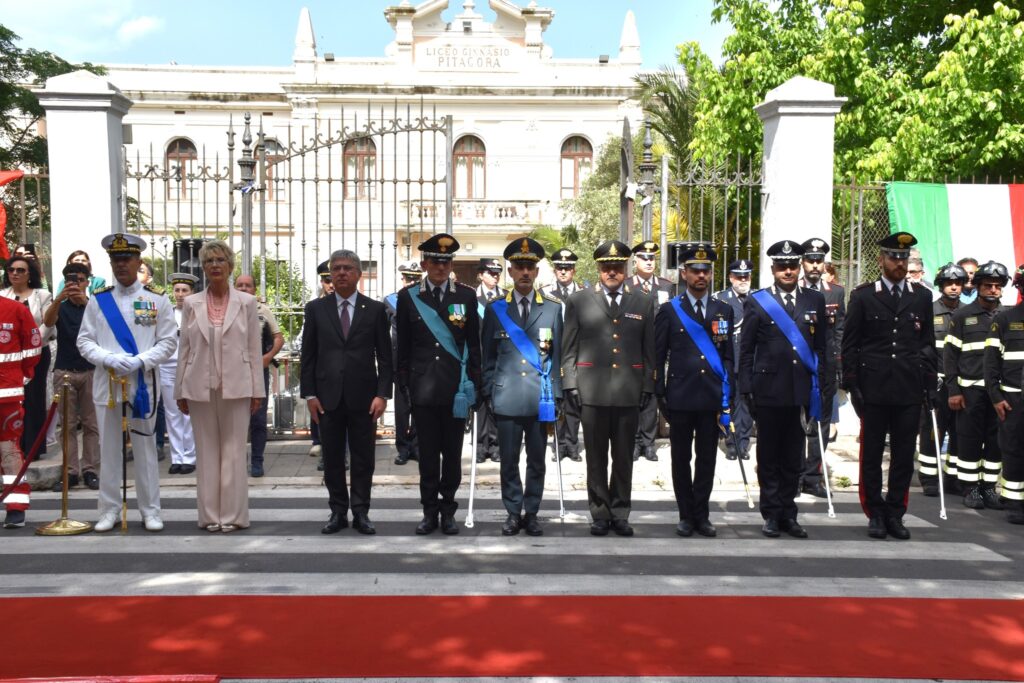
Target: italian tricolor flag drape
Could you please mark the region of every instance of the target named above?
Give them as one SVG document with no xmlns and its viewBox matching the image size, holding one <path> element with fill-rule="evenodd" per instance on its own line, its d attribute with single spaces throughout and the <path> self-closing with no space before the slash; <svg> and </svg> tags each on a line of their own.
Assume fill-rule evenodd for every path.
<svg viewBox="0 0 1024 683">
<path fill-rule="evenodd" d="M 982 263 L 993 260 L 1004 264 L 1011 273 L 1024 261 L 1024 185 L 935 184 L 925 183 L 893 182 L 887 185 L 887 198 L 892 232 L 906 231 L 915 235 L 929 278 L 944 264 L 971 256 Z"/>
</svg>

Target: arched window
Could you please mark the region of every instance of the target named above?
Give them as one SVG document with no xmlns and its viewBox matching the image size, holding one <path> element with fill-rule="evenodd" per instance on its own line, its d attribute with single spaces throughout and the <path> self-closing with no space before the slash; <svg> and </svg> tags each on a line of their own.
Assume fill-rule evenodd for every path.
<svg viewBox="0 0 1024 683">
<path fill-rule="evenodd" d="M 176 138 L 169 143 L 167 147 L 165 166 L 169 175 L 167 198 L 187 197 L 192 188 L 192 183 L 188 178 L 193 172 L 198 159 L 196 145 L 186 138 Z"/>
<path fill-rule="evenodd" d="M 483 143 L 477 136 L 467 135 L 459 139 L 455 144 L 453 150 L 453 159 L 455 175 L 454 197 L 460 199 L 481 199 L 485 197 L 485 148 Z"/>
<path fill-rule="evenodd" d="M 266 163 L 266 171 L 265 182 L 268 200 L 281 199 L 285 190 L 285 177 L 287 173 L 286 163 L 280 163 L 286 155 L 285 149 L 276 138 L 264 138 L 264 144 Z"/>
<path fill-rule="evenodd" d="M 561 150 L 561 199 L 572 199 L 579 195 L 582 185 L 592 170 L 593 158 L 593 150 L 590 142 L 581 136 L 572 136 L 563 143 Z"/>
<path fill-rule="evenodd" d="M 343 154 L 344 180 L 344 198 L 375 198 L 375 193 L 376 146 L 372 139 L 365 137 L 350 140 L 345 143 Z"/>
</svg>

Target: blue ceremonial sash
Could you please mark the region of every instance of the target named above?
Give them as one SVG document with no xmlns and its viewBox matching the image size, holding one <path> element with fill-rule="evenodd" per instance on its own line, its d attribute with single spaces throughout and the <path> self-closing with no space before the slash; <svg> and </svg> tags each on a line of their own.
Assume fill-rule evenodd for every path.
<svg viewBox="0 0 1024 683">
<path fill-rule="evenodd" d="M 397 297 L 398 293 L 396 292 L 390 294 L 385 297 L 386 302 L 390 305 L 393 310 L 397 310 Z"/>
<path fill-rule="evenodd" d="M 139 349 L 132 333 L 115 302 L 110 290 L 95 295 L 99 307 L 116 340 L 124 351 L 133 356 L 139 356 Z M 150 412 L 150 401 L 143 368 L 138 369 L 136 392 L 131 406 L 134 418 L 144 419 Z"/>
<path fill-rule="evenodd" d="M 490 304 L 492 309 L 514 345 L 526 361 L 540 374 L 541 380 L 538 413 L 538 422 L 555 422 L 555 409 L 553 397 L 553 389 L 550 375 L 551 359 L 542 362 L 539 352 L 526 334 L 524 330 L 513 321 L 508 314 L 506 300 L 499 299 Z"/>
<path fill-rule="evenodd" d="M 773 320 L 796 351 L 798 358 L 811 375 L 811 393 L 808 413 L 818 422 L 821 418 L 821 397 L 818 379 L 818 358 L 811 348 L 793 320 L 785 310 L 766 289 L 755 291 L 752 296 L 769 316 Z"/>
<path fill-rule="evenodd" d="M 682 308 L 680 296 L 671 300 L 672 308 L 686 332 L 710 365 L 712 370 L 720 379 L 722 383 L 722 397 L 721 402 L 722 410 L 719 421 L 722 427 L 728 432 L 730 421 L 730 412 L 729 408 L 730 390 L 728 375 L 717 349 L 705 330 L 703 326 L 686 314 Z"/>
<path fill-rule="evenodd" d="M 476 402 L 474 384 L 468 379 L 466 368 L 468 360 L 468 341 L 460 355 L 452 332 L 434 309 L 419 299 L 418 295 L 410 291 L 410 297 L 428 328 L 443 349 L 455 358 L 460 364 L 460 383 L 453 402 L 453 417 L 460 419 L 468 418 L 469 407 Z"/>
</svg>

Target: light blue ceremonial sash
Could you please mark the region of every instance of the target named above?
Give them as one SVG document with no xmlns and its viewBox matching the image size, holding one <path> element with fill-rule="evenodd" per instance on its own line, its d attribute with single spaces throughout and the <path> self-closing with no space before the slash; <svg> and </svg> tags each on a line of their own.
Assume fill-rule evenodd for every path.
<svg viewBox="0 0 1024 683">
<path fill-rule="evenodd" d="M 466 367 L 468 360 L 469 343 L 465 344 L 461 355 L 451 331 L 434 309 L 426 304 L 414 293 L 410 291 L 410 297 L 428 328 L 443 349 L 455 358 L 460 364 L 460 383 L 453 402 L 453 417 L 460 419 L 468 418 L 469 407 L 476 402 L 474 384 L 468 379 Z"/>
<path fill-rule="evenodd" d="M 397 297 L 398 293 L 394 292 L 386 296 L 385 299 L 394 311 L 397 309 Z"/>
<path fill-rule="evenodd" d="M 553 389 L 550 375 L 551 361 L 550 357 L 543 362 L 538 351 L 523 329 L 510 318 L 507 311 L 507 300 L 499 299 L 491 303 L 491 307 L 514 345 L 523 357 L 540 375 L 541 380 L 538 413 L 538 422 L 555 422 L 555 407 L 553 397 Z"/>
<path fill-rule="evenodd" d="M 730 389 L 727 372 L 716 348 L 703 326 L 686 314 L 682 308 L 680 296 L 671 300 L 672 307 L 678 319 L 691 339 L 708 362 L 714 373 L 720 378 L 722 385 L 722 397 L 721 402 L 722 410 L 719 420 L 722 427 L 728 432 L 730 421 L 730 412 L 729 407 Z"/>
<path fill-rule="evenodd" d="M 485 314 L 485 305 L 478 300 L 478 315 L 481 320 L 482 320 Z"/>
<path fill-rule="evenodd" d="M 817 421 L 821 420 L 821 398 L 818 379 L 818 358 L 810 347 L 794 321 L 778 302 L 766 289 L 755 291 L 752 296 L 776 324 L 795 350 L 801 362 L 811 375 L 811 390 L 809 408 L 808 413 Z"/>
<path fill-rule="evenodd" d="M 95 295 L 99 307 L 115 338 L 123 350 L 133 356 L 139 356 L 139 349 L 132 333 L 124 319 L 113 297 L 112 292 L 108 290 Z M 136 392 L 131 405 L 133 417 L 143 419 L 150 413 L 150 400 L 145 380 L 144 367 L 138 370 Z"/>
</svg>

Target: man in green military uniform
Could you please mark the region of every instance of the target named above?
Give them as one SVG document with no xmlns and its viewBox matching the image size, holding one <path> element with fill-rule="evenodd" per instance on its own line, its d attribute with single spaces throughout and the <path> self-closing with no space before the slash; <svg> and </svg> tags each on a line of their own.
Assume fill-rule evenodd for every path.
<svg viewBox="0 0 1024 683">
<path fill-rule="evenodd" d="M 625 282 L 625 268 L 631 252 L 628 246 L 614 239 L 600 244 L 593 254 L 600 270 L 600 282 L 593 288 L 573 295 L 566 303 L 563 339 L 563 389 L 566 399 L 580 408 L 586 453 L 588 500 L 592 517 L 591 534 L 604 537 L 610 530 L 621 536 L 634 535 L 628 520 L 631 507 L 632 451 L 637 428 L 639 411 L 651 401 L 654 390 L 655 345 L 654 340 L 655 298 L 634 292 Z M 611 451 L 611 481 L 608 477 L 609 447 Z"/>
</svg>

